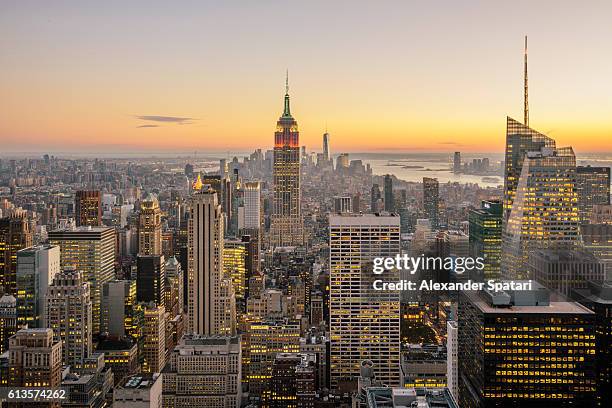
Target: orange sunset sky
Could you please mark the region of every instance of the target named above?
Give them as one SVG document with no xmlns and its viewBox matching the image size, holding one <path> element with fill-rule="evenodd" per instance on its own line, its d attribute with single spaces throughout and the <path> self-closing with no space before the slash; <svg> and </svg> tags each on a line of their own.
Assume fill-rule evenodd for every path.
<svg viewBox="0 0 612 408">
<path fill-rule="evenodd" d="M 523 36 L 529 35 L 530 126 L 555 138 L 559 146 L 572 145 L 577 152 L 612 151 L 612 1 L 536 1 L 420 1 L 341 1 L 185 2 L 3 1 L 0 5 L 0 145 L 3 152 L 78 151 L 241 151 L 271 147 L 276 121 L 282 110 L 285 69 L 289 69 L 292 112 L 300 125 L 301 141 L 310 150 L 319 150 L 326 125 L 331 134 L 331 151 L 431 151 L 502 152 L 506 115 L 522 120 Z"/>
</svg>

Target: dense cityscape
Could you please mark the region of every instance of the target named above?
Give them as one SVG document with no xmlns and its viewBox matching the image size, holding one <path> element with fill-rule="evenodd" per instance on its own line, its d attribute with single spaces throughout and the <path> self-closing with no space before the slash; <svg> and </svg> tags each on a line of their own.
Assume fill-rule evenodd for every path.
<svg viewBox="0 0 612 408">
<path fill-rule="evenodd" d="M 288 75 L 271 146 L 238 158 L 212 154 L 93 158 L 67 154 L 24 155 L 0 154 L 0 399 L 2 406 L 130 407 L 367 408 L 604 407 L 611 405 L 612 217 L 610 167 L 578 165 L 573 149 L 530 127 L 527 79 L 527 41 L 525 37 L 523 121 L 506 117 L 504 160 L 498 163 L 485 157 L 463 162 L 461 152 L 455 152 L 447 172 L 499 178 L 498 187 L 422 178 L 422 182 L 404 181 L 391 173 L 376 175 L 368 162 L 334 150 L 333 138 L 326 130 L 319 146 L 307 147 L 301 143 L 296 112 L 292 112 Z M 529 290 L 372 290 L 374 259 L 401 256 L 453 259 L 454 268 L 424 265 L 411 273 L 392 268 L 379 275 L 386 281 L 454 283 L 495 281 L 529 283 Z M 459 259 L 483 259 L 483 267 L 465 273 L 457 268 Z"/>
</svg>

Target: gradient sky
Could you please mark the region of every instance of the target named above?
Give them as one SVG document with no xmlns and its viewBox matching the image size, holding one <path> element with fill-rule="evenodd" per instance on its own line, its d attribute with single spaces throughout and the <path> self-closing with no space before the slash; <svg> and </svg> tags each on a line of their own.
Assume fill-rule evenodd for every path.
<svg viewBox="0 0 612 408">
<path fill-rule="evenodd" d="M 174 2 L 166 1 L 1 1 L 0 8 L 0 151 L 15 151 L 222 151 L 272 147 L 276 119 L 281 114 L 285 69 L 289 69 L 293 113 L 300 126 L 302 144 L 318 151 L 326 124 L 331 136 L 331 151 L 503 151 L 506 114 L 522 120 L 522 36 L 529 35 L 530 125 L 556 139 L 558 145 L 572 145 L 577 152 L 612 151 L 612 2 L 608 1 L 311 1 Z"/>
</svg>

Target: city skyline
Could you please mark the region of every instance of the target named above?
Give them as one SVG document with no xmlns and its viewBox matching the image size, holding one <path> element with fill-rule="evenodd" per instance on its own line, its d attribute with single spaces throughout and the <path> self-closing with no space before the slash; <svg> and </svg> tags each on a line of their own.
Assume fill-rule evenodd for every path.
<svg viewBox="0 0 612 408">
<path fill-rule="evenodd" d="M 0 133 L 4 152 L 125 152 L 246 151 L 259 147 L 271 147 L 270 136 L 279 109 L 285 68 L 290 72 L 294 110 L 300 122 L 303 143 L 310 150 L 321 151 L 323 132 L 330 131 L 330 152 L 453 152 L 503 151 L 505 117 L 522 118 L 523 36 L 529 34 L 530 125 L 555 138 L 560 145 L 572 145 L 577 153 L 608 152 L 612 125 L 607 119 L 612 103 L 608 97 L 612 82 L 608 74 L 612 64 L 604 42 L 612 33 L 605 19 L 611 6 L 602 2 L 587 8 L 572 7 L 569 2 L 507 5 L 477 3 L 448 4 L 443 10 L 434 6 L 398 3 L 386 8 L 360 3 L 349 9 L 337 4 L 284 8 L 275 3 L 260 5 L 233 5 L 187 4 L 179 10 L 155 2 L 143 12 L 137 3 L 100 9 L 98 5 L 62 3 L 46 11 L 27 2 L 3 7 L 0 46 L 8 57 L 1 83 L 10 104 L 0 114 Z M 497 29 L 498 15 L 510 23 L 503 32 Z"/>
</svg>

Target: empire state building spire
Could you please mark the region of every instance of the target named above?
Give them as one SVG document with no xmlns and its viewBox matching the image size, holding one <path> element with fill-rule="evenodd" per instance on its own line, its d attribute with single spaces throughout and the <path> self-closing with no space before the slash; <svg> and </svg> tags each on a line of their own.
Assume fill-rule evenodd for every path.
<svg viewBox="0 0 612 408">
<path fill-rule="evenodd" d="M 284 111 L 282 117 L 289 118 L 291 118 L 290 105 L 289 89 L 288 78 L 288 71 L 287 69 L 286 76 L 286 92 L 284 98 Z"/>
</svg>

